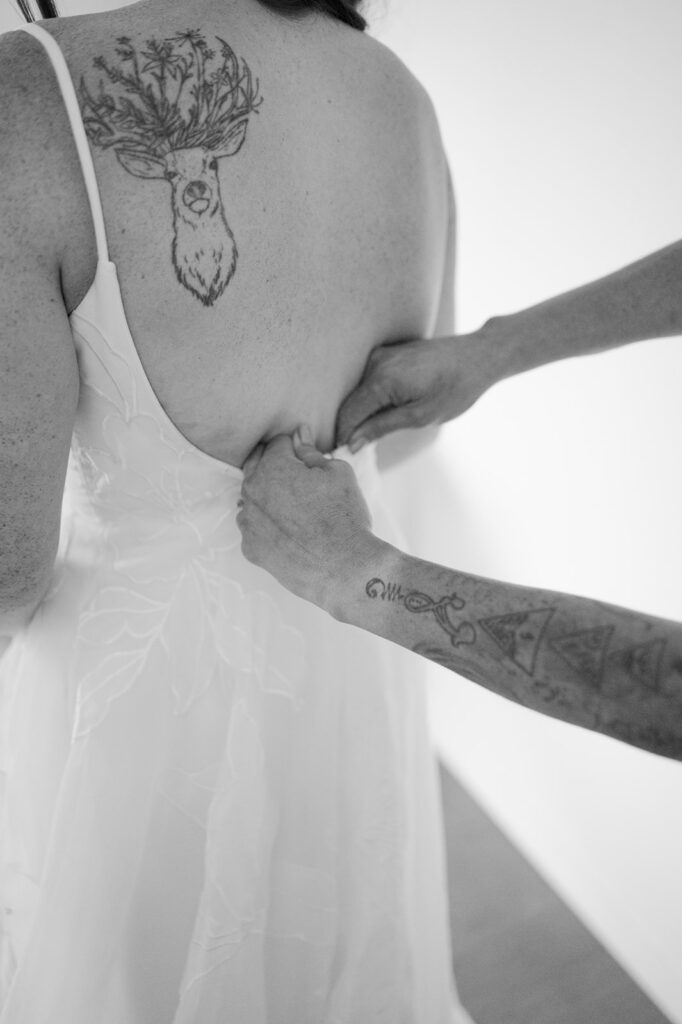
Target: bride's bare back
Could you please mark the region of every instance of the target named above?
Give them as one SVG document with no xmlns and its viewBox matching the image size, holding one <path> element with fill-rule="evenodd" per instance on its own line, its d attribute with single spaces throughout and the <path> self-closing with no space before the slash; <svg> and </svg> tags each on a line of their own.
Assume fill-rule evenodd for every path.
<svg viewBox="0 0 682 1024">
<path fill-rule="evenodd" d="M 163 408 L 192 445 L 238 466 L 257 442 L 308 421 L 323 448 L 332 448 L 337 407 L 360 376 L 371 348 L 383 342 L 430 335 L 440 310 L 448 218 L 446 169 L 436 122 L 428 97 L 401 63 L 383 45 L 327 17 L 313 16 L 291 22 L 251 0 L 170 3 L 147 0 L 111 12 L 39 22 L 59 42 L 77 89 L 101 194 L 110 255 L 117 267 L 126 316 L 145 371 Z M 26 35 L 24 46 L 46 105 L 46 146 L 57 150 L 60 174 L 40 177 L 41 191 L 63 230 L 62 287 L 68 313 L 77 307 L 92 283 L 97 262 L 94 229 L 74 143 L 50 64 L 40 44 Z"/>
</svg>

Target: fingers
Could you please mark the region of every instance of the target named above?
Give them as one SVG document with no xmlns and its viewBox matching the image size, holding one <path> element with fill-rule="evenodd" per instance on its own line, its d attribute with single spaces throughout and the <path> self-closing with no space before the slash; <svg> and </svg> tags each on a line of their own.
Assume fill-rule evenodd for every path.
<svg viewBox="0 0 682 1024">
<path fill-rule="evenodd" d="M 314 445 L 312 439 L 312 433 L 307 425 L 302 425 L 296 430 L 292 436 L 294 452 L 299 459 L 309 468 L 316 468 L 327 469 L 329 460 Z"/>
<path fill-rule="evenodd" d="M 362 378 L 358 385 L 346 398 L 338 411 L 336 439 L 337 445 L 348 444 L 351 436 L 365 421 L 381 411 L 399 407 L 405 402 L 418 396 L 414 392 L 413 358 L 409 358 L 415 346 L 424 343 L 412 341 L 399 341 L 377 346 L 370 352 Z M 406 352 L 409 359 L 405 363 Z"/>
<path fill-rule="evenodd" d="M 241 536 L 241 549 L 244 556 L 247 560 L 257 565 L 261 564 L 258 545 L 256 541 L 259 531 L 271 527 L 269 521 L 261 513 L 257 506 L 249 505 L 248 513 L 243 506 L 243 502 L 240 498 L 241 504 L 236 520 Z"/>
<path fill-rule="evenodd" d="M 252 477 L 263 458 L 273 456 L 280 458 L 288 456 L 293 458 L 294 457 L 291 439 L 288 435 L 282 434 L 277 436 L 269 441 L 259 443 L 249 455 L 242 467 L 245 479 Z"/>
<path fill-rule="evenodd" d="M 392 432 L 403 429 L 413 429 L 427 425 L 429 418 L 422 403 L 414 403 L 381 412 L 359 425 L 351 435 L 348 444 L 351 452 L 354 453 L 367 442 L 376 440 Z"/>
<path fill-rule="evenodd" d="M 391 404 L 390 399 L 384 388 L 377 383 L 373 376 L 373 371 L 369 370 L 367 375 L 342 404 L 338 412 L 336 440 L 338 445 L 347 444 L 352 433 L 366 420 L 387 406 Z"/>
<path fill-rule="evenodd" d="M 246 459 L 242 467 L 245 481 L 249 481 L 253 476 L 264 458 L 271 464 L 271 460 L 277 461 L 296 458 L 309 468 L 328 468 L 331 460 L 316 448 L 310 428 L 306 425 L 302 425 L 290 436 L 286 434 L 279 435 L 267 442 L 262 442 L 256 446 Z"/>
</svg>

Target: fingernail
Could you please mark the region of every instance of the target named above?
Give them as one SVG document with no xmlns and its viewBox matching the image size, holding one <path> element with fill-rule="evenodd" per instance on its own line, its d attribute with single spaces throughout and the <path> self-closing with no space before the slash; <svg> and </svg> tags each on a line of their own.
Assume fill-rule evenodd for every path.
<svg viewBox="0 0 682 1024">
<path fill-rule="evenodd" d="M 367 439 L 361 436 L 354 436 L 350 441 L 348 445 L 350 452 L 354 454 L 367 443 Z"/>
<path fill-rule="evenodd" d="M 304 443 L 312 445 L 314 444 L 314 440 L 311 428 L 308 424 L 302 424 L 299 428 L 299 434 L 301 438 Z"/>
</svg>

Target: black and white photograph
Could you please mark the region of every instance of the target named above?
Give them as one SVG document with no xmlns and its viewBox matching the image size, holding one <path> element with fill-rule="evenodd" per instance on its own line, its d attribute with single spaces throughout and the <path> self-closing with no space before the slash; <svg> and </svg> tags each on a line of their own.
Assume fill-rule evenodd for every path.
<svg viewBox="0 0 682 1024">
<path fill-rule="evenodd" d="M 0 0 L 0 1024 L 682 1024 L 682 3 L 673 0 Z"/>
</svg>

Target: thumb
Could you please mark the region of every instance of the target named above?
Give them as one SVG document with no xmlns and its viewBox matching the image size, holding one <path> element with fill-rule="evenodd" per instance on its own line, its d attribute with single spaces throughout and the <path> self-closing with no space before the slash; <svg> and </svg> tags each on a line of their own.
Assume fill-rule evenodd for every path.
<svg viewBox="0 0 682 1024">
<path fill-rule="evenodd" d="M 340 445 L 347 444 L 351 436 L 360 425 L 383 409 L 393 406 L 394 402 L 386 389 L 373 376 L 371 370 L 362 381 L 350 394 L 340 406 L 337 418 L 336 443 Z"/>
<path fill-rule="evenodd" d="M 304 463 L 309 468 L 327 468 L 328 462 L 323 453 L 318 450 L 313 444 L 303 440 L 301 435 L 305 428 L 296 430 L 292 436 L 294 452 L 298 459 Z"/>
<path fill-rule="evenodd" d="M 412 429 L 426 425 L 426 421 L 421 403 L 410 403 L 396 408 L 388 409 L 377 414 L 364 422 L 354 431 L 349 439 L 348 443 L 351 450 L 355 450 L 363 444 L 370 441 L 376 440 L 392 432 L 403 429 Z"/>
</svg>

